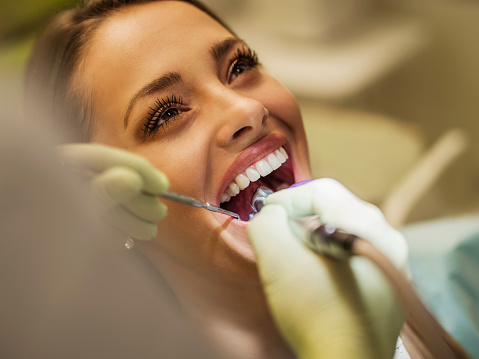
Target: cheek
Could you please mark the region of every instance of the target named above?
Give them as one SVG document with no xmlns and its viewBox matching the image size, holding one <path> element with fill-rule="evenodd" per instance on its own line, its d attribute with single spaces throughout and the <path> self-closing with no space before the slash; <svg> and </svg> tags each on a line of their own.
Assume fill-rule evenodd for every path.
<svg viewBox="0 0 479 359">
<path fill-rule="evenodd" d="M 263 104 L 268 110 L 271 116 L 288 127 L 292 134 L 294 140 L 291 144 L 295 149 L 295 168 L 302 174 L 300 178 L 307 179 L 311 179 L 309 156 L 306 135 L 299 106 L 292 93 L 282 86 L 277 80 L 270 78 L 268 87 L 263 91 L 262 96 Z"/>
<path fill-rule="evenodd" d="M 264 86 L 260 94 L 262 103 L 269 111 L 270 115 L 284 122 L 289 126 L 296 136 L 302 137 L 304 133 L 302 119 L 298 103 L 292 94 L 274 78 L 268 76 Z"/>
<path fill-rule="evenodd" d="M 159 170 L 166 174 L 170 181 L 170 189 L 179 192 L 192 196 L 196 196 L 195 190 L 204 188 L 205 173 L 204 175 L 205 167 L 201 164 L 205 163 L 205 156 L 207 152 L 204 150 L 205 144 L 201 137 L 193 136 L 178 136 L 173 139 L 167 141 L 157 140 L 158 142 L 130 150 L 146 158 Z"/>
</svg>

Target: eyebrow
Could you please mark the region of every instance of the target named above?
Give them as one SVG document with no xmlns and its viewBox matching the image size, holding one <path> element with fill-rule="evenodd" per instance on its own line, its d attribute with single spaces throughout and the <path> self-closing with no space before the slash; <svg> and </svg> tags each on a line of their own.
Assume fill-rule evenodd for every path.
<svg viewBox="0 0 479 359">
<path fill-rule="evenodd" d="M 155 93 L 163 91 L 177 84 L 182 82 L 181 74 L 177 72 L 170 72 L 170 73 L 163 75 L 149 83 L 136 93 L 130 101 L 124 117 L 124 127 L 126 128 L 128 124 L 128 120 L 134 105 L 140 99 Z M 231 37 L 214 44 L 210 49 L 210 53 L 216 62 L 218 62 L 238 43 L 244 43 L 244 41 L 235 37 Z"/>
<path fill-rule="evenodd" d="M 224 40 L 217 43 L 211 47 L 210 52 L 213 57 L 217 62 L 221 60 L 222 57 L 226 54 L 239 42 L 243 43 L 245 42 L 237 38 L 228 38 Z"/>
</svg>

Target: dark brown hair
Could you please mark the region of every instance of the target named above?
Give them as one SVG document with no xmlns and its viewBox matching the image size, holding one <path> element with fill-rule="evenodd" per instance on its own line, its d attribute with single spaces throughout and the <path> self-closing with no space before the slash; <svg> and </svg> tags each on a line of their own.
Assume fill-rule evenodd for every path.
<svg viewBox="0 0 479 359">
<path fill-rule="evenodd" d="M 78 71 L 92 36 L 105 19 L 119 10 L 128 6 L 161 0 L 85 0 L 75 7 L 61 12 L 54 19 L 44 30 L 35 43 L 26 71 L 25 82 L 25 117 L 30 118 L 34 117 L 52 123 L 68 141 L 88 141 L 91 136 L 93 125 L 93 112 L 94 105 L 91 96 L 86 89 L 74 88 L 72 82 L 73 75 Z M 191 4 L 207 14 L 232 33 L 231 29 L 209 9 L 204 5 L 196 0 L 177 0 Z"/>
</svg>

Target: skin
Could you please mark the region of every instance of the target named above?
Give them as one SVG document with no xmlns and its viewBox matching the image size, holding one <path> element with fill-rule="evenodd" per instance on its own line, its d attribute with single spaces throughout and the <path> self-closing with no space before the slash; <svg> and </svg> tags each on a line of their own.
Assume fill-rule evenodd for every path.
<svg viewBox="0 0 479 359">
<path fill-rule="evenodd" d="M 286 147 L 293 165 L 296 182 L 310 178 L 306 140 L 299 109 L 294 97 L 261 67 L 240 66 L 240 74 L 230 75 L 231 62 L 238 50 L 245 45 L 238 39 L 218 61 L 211 54 L 211 47 L 234 36 L 206 14 L 189 4 L 172 1 L 159 1 L 128 7 L 109 17 L 96 32 L 73 83 L 92 95 L 95 122 L 92 141 L 126 149 L 145 157 L 169 177 L 171 189 L 217 205 L 232 172 L 240 172 L 281 144 Z M 267 309 L 256 269 L 254 254 L 246 234 L 246 224 L 223 215 L 166 201 L 168 216 L 158 224 L 158 237 L 140 246 L 169 282 L 186 310 L 202 329 L 205 335 L 214 339 L 217 348 L 236 353 L 238 358 L 287 357 L 291 354 L 276 331 Z M 177 115 L 164 127 L 144 138 L 144 124 L 156 101 L 181 96 L 183 105 L 176 107 Z M 155 79 L 173 72 L 180 74 L 183 80 L 164 90 L 139 98 L 131 108 L 126 126 L 125 116 L 132 98 L 147 84 Z"/>
</svg>

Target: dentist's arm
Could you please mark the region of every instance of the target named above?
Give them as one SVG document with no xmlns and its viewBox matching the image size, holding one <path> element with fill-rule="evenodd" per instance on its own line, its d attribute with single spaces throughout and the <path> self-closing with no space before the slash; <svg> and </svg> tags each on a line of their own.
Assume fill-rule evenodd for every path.
<svg viewBox="0 0 479 359">
<path fill-rule="evenodd" d="M 393 289 L 379 270 L 365 258 L 352 258 L 347 261 L 339 261 L 315 254 L 303 245 L 293 232 L 288 217 L 298 217 L 316 214 L 326 223 L 368 239 L 381 249 L 398 268 L 404 269 L 406 265 L 407 247 L 401 235 L 388 225 L 377 208 L 358 199 L 337 182 L 329 179 L 320 179 L 299 187 L 278 192 L 268 197 L 262 210 L 250 223 L 248 232 L 256 253 L 261 278 L 270 308 L 280 330 L 300 358 L 392 358 L 397 337 L 404 318 L 404 314 L 397 300 Z"/>
<path fill-rule="evenodd" d="M 114 226 L 126 235 L 131 236 L 136 239 L 148 240 L 154 237 L 157 231 L 156 222 L 164 218 L 167 208 L 156 196 L 145 194 L 145 192 L 157 194 L 165 192 L 169 186 L 168 178 L 159 171 L 144 158 L 133 153 L 120 149 L 98 144 L 89 144 L 72 144 L 64 145 L 59 148 L 59 153 L 63 162 L 71 167 L 89 180 L 94 193 L 104 207 L 105 211 L 105 218 Z"/>
</svg>

